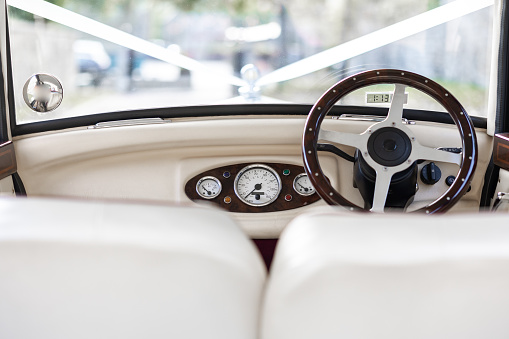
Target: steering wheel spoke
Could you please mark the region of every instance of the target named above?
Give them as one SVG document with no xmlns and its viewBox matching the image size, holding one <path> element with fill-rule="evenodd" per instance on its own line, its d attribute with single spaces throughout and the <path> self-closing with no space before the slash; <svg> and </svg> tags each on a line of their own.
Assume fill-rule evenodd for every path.
<svg viewBox="0 0 509 339">
<path fill-rule="evenodd" d="M 394 126 L 402 124 L 403 114 L 403 105 L 405 104 L 406 98 L 405 92 L 406 86 L 402 84 L 395 84 L 395 89 L 393 95 L 392 101 L 390 106 L 387 118 L 386 117 L 385 122 L 390 122 Z"/>
<path fill-rule="evenodd" d="M 362 150 L 366 148 L 366 137 L 362 134 L 347 133 L 327 130 L 321 129 L 319 132 L 318 141 L 322 141 L 331 142 L 338 144 L 354 147 Z"/>
<path fill-rule="evenodd" d="M 420 145 L 416 143 L 414 146 L 416 152 L 417 158 L 425 160 L 440 162 L 452 163 L 461 166 L 462 160 L 462 153 L 455 153 L 449 152 L 435 148 Z"/>
<path fill-rule="evenodd" d="M 374 195 L 372 205 L 371 212 L 378 212 L 383 213 L 384 211 L 385 205 L 389 190 L 393 173 L 388 169 L 379 168 L 376 172 L 376 178 Z"/>
</svg>

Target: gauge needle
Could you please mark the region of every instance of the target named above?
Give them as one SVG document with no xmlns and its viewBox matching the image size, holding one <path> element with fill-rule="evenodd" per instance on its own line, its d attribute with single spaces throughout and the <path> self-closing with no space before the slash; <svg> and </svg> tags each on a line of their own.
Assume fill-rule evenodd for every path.
<svg viewBox="0 0 509 339">
<path fill-rule="evenodd" d="M 259 184 L 255 184 L 255 186 L 253 190 L 248 194 L 244 197 L 245 199 L 250 195 L 257 190 L 260 190 L 262 188 L 262 184 L 260 182 Z"/>
<path fill-rule="evenodd" d="M 206 192 L 208 195 L 212 195 L 212 192 L 204 188 L 203 188 Z"/>
<path fill-rule="evenodd" d="M 305 187 L 299 183 L 297 183 L 299 186 L 303 188 L 306 193 L 309 189 L 306 187 Z"/>
</svg>

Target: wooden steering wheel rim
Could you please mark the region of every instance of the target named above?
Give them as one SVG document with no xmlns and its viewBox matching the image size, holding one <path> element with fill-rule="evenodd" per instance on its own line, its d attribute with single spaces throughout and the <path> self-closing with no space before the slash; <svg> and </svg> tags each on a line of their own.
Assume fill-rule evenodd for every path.
<svg viewBox="0 0 509 339">
<path fill-rule="evenodd" d="M 428 205 L 416 211 L 431 214 L 447 211 L 467 192 L 477 164 L 478 150 L 476 137 L 473 123 L 463 107 L 455 97 L 440 85 L 432 80 L 417 74 L 401 70 L 387 69 L 380 69 L 367 71 L 348 77 L 340 81 L 324 93 L 312 108 L 306 120 L 302 143 L 304 166 L 309 178 L 319 195 L 330 205 L 342 205 L 354 210 L 365 210 L 345 198 L 335 190 L 326 178 L 319 164 L 317 148 L 318 138 L 321 125 L 326 115 L 341 98 L 358 89 L 375 84 L 402 84 L 419 90 L 427 94 L 441 104 L 447 111 L 453 120 L 460 133 L 462 145 L 462 162 L 458 173 L 453 183 L 443 195 Z"/>
</svg>

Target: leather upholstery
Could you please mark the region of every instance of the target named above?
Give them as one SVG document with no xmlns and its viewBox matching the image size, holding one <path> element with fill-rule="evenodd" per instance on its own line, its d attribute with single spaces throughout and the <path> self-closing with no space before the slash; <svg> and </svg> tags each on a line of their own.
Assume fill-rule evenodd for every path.
<svg viewBox="0 0 509 339">
<path fill-rule="evenodd" d="M 0 200 L 0 338 L 233 338 L 257 338 L 260 299 L 267 271 L 253 244 L 229 217 L 214 209 L 96 202 L 12 198 Z"/>
<path fill-rule="evenodd" d="M 268 283 L 262 315 L 262 339 L 357 338 L 492 338 L 509 338 L 509 227 L 509 216 L 491 214 L 427 216 L 421 215 L 380 215 L 331 212 L 303 215 L 292 222 L 283 233 L 278 244 Z"/>
</svg>

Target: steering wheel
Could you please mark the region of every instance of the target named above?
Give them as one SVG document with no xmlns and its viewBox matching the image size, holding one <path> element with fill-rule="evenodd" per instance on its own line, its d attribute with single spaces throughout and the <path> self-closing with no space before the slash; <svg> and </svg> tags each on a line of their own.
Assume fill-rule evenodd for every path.
<svg viewBox="0 0 509 339">
<path fill-rule="evenodd" d="M 357 149 L 367 163 L 376 173 L 376 178 L 371 212 L 383 212 L 393 176 L 409 168 L 418 160 L 426 160 L 458 164 L 460 168 L 453 183 L 445 193 L 428 205 L 416 211 L 432 214 L 447 211 L 465 194 L 469 187 L 477 164 L 478 147 L 473 123 L 457 99 L 439 84 L 423 76 L 406 71 L 389 69 L 367 71 L 345 78 L 325 92 L 312 108 L 307 118 L 303 135 L 302 148 L 305 170 L 311 182 L 322 199 L 331 205 L 342 205 L 354 210 L 366 210 L 349 201 L 335 190 L 325 176 L 319 163 L 318 156 L 319 140 L 353 147 Z M 453 120 L 461 137 L 462 153 L 454 153 L 422 145 L 411 130 L 403 122 L 403 106 L 405 102 L 405 90 L 407 86 L 417 89 L 433 98 L 445 108 Z M 321 125 L 326 115 L 340 99 L 355 90 L 374 84 L 394 84 L 395 88 L 388 114 L 385 120 L 373 124 L 360 134 L 339 132 L 322 129 Z"/>
</svg>

